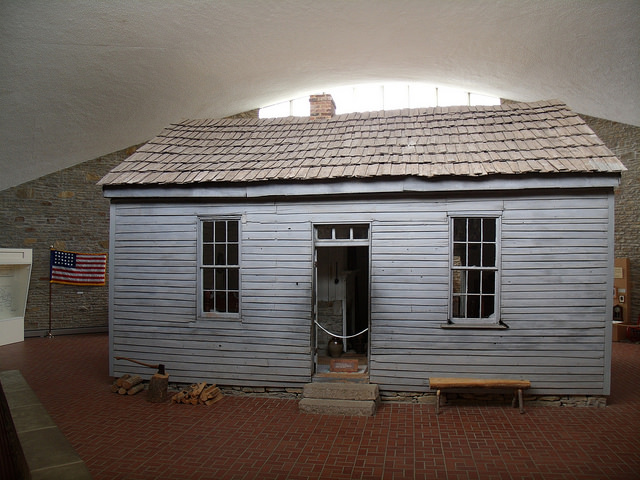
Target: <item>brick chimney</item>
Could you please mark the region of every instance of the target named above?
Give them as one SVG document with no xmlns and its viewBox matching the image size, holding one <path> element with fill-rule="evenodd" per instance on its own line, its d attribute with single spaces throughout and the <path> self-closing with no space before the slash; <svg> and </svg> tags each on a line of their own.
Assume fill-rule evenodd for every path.
<svg viewBox="0 0 640 480">
<path fill-rule="evenodd" d="M 333 117 L 336 111 L 336 106 L 331 94 L 320 94 L 318 95 L 310 95 L 309 99 L 310 105 L 310 117 L 313 119 L 327 119 Z"/>
</svg>

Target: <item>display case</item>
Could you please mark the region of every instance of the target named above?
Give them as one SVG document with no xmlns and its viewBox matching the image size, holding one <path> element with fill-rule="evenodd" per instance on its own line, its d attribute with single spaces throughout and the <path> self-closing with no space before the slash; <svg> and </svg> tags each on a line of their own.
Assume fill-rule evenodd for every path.
<svg viewBox="0 0 640 480">
<path fill-rule="evenodd" d="M 631 310 L 631 294 L 630 271 L 630 262 L 628 258 L 616 258 L 614 269 L 614 321 L 620 321 L 625 324 L 633 323 L 630 316 Z"/>
<path fill-rule="evenodd" d="M 622 341 L 627 339 L 627 328 L 631 322 L 631 294 L 630 271 L 630 262 L 628 258 L 616 258 L 614 265 L 614 280 L 613 325 L 613 341 Z"/>
<path fill-rule="evenodd" d="M 0 248 L 0 345 L 4 345 L 24 341 L 24 321 L 32 264 L 32 249 L 18 249 Z"/>
</svg>

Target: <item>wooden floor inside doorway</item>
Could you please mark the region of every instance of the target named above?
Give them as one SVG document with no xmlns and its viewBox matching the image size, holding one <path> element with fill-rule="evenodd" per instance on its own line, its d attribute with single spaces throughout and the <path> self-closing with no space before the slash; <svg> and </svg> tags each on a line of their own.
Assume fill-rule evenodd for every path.
<svg viewBox="0 0 640 480">
<path fill-rule="evenodd" d="M 368 365 L 368 360 L 367 356 L 363 354 L 346 353 L 337 358 L 341 360 L 352 359 L 358 359 L 358 372 L 330 372 L 330 364 L 333 357 L 323 355 L 319 356 L 314 377 L 314 381 L 351 381 L 359 383 L 367 383 L 369 378 Z"/>
</svg>

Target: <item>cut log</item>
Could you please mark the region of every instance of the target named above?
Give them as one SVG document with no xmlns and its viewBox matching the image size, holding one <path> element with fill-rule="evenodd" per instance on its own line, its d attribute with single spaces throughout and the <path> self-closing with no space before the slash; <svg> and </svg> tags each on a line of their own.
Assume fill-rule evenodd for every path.
<svg viewBox="0 0 640 480">
<path fill-rule="evenodd" d="M 199 397 L 202 391 L 206 386 L 206 382 L 202 382 L 194 385 L 190 394 L 193 397 Z"/>
<path fill-rule="evenodd" d="M 117 379 L 116 382 L 115 382 L 118 387 L 122 387 L 123 386 L 123 382 L 130 378 L 132 376 L 129 374 L 124 374 L 124 375 Z"/>
<path fill-rule="evenodd" d="M 171 402 L 174 403 L 181 403 L 183 399 L 187 396 L 188 392 L 185 390 L 182 391 L 177 393 L 172 396 Z"/>
<path fill-rule="evenodd" d="M 200 395 L 200 401 L 204 402 L 205 401 L 213 397 L 216 393 L 220 391 L 216 385 L 214 384 L 213 384 L 203 389 Z"/>
<path fill-rule="evenodd" d="M 168 397 L 168 381 L 169 375 L 156 373 L 151 377 L 147 394 L 147 400 L 153 403 L 162 403 L 167 401 Z"/>
<path fill-rule="evenodd" d="M 205 401 L 204 404 L 208 406 L 209 406 L 217 402 L 223 398 L 223 396 L 221 393 L 220 395 L 216 397 Z"/>
<path fill-rule="evenodd" d="M 202 383 L 193 384 L 180 392 L 173 395 L 171 399 L 171 403 L 176 403 L 196 405 L 201 404 L 206 405 L 210 405 L 220 400 L 223 396 L 223 395 L 219 388 L 214 384 L 207 386 L 206 382 L 200 382 Z"/>
<path fill-rule="evenodd" d="M 143 379 L 139 376 L 135 375 L 137 376 L 133 376 L 126 379 L 122 382 L 121 386 L 127 390 L 140 383 L 142 383 Z"/>
<path fill-rule="evenodd" d="M 144 384 L 142 383 L 140 383 L 127 390 L 127 394 L 130 395 L 134 395 L 139 392 L 143 390 L 144 390 Z"/>
</svg>

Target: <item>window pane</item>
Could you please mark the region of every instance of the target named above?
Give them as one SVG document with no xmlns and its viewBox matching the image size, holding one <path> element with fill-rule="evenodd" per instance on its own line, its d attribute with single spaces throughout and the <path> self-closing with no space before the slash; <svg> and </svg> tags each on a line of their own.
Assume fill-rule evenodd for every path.
<svg viewBox="0 0 640 480">
<path fill-rule="evenodd" d="M 461 270 L 454 270 L 452 277 L 452 288 L 454 294 L 465 293 L 466 289 L 465 280 L 466 272 Z"/>
<path fill-rule="evenodd" d="M 468 293 L 480 293 L 480 282 L 481 272 L 477 270 L 471 270 L 467 272 L 468 281 L 467 290 Z"/>
<path fill-rule="evenodd" d="M 206 312 L 210 312 L 214 308 L 214 304 L 213 293 L 214 292 L 206 291 L 204 292 L 203 293 L 203 311 Z"/>
<path fill-rule="evenodd" d="M 227 241 L 231 243 L 237 243 L 239 238 L 238 233 L 238 222 L 236 221 L 228 221 L 227 224 Z"/>
<path fill-rule="evenodd" d="M 202 226 L 203 242 L 213 242 L 213 222 L 203 222 Z"/>
<path fill-rule="evenodd" d="M 203 264 L 206 265 L 213 265 L 213 245 L 209 244 L 205 244 L 202 248 L 203 248 Z"/>
<path fill-rule="evenodd" d="M 228 311 L 231 313 L 238 313 L 239 311 L 239 293 L 237 292 L 230 292 L 229 295 L 229 306 Z"/>
<path fill-rule="evenodd" d="M 203 288 L 206 290 L 212 290 L 214 287 L 214 270 L 210 268 L 206 268 L 208 269 L 203 269 Z"/>
<path fill-rule="evenodd" d="M 483 249 L 482 256 L 482 266 L 489 267 L 494 267 L 496 264 L 496 245 L 491 243 L 487 244 L 483 244 L 482 251 Z"/>
<path fill-rule="evenodd" d="M 482 307 L 481 318 L 488 318 L 492 316 L 495 311 L 495 296 L 482 296 Z"/>
<path fill-rule="evenodd" d="M 496 271 L 483 271 L 482 274 L 482 294 L 495 294 L 495 283 Z"/>
<path fill-rule="evenodd" d="M 486 242 L 496 242 L 496 218 L 484 218 L 483 221 L 483 240 Z"/>
<path fill-rule="evenodd" d="M 466 296 L 462 295 L 460 296 L 454 296 L 452 300 L 453 300 L 452 309 L 452 316 L 458 318 L 465 318 L 465 310 Z"/>
<path fill-rule="evenodd" d="M 481 266 L 481 244 L 477 243 L 469 243 L 468 246 L 468 266 Z"/>
<path fill-rule="evenodd" d="M 332 237 L 332 228 L 327 226 L 321 226 L 317 227 L 317 238 L 320 239 L 331 239 Z"/>
<path fill-rule="evenodd" d="M 231 290 L 238 290 L 239 288 L 239 269 L 235 268 L 233 269 L 229 269 L 228 272 L 228 288 Z"/>
<path fill-rule="evenodd" d="M 454 251 L 453 266 L 467 266 L 466 249 L 466 243 L 454 243 Z"/>
<path fill-rule="evenodd" d="M 227 259 L 228 265 L 238 265 L 238 245 L 236 244 L 229 244 L 227 247 Z"/>
<path fill-rule="evenodd" d="M 346 226 L 337 226 L 339 227 L 335 227 L 335 238 L 338 239 L 350 239 L 350 227 Z"/>
<path fill-rule="evenodd" d="M 215 265 L 226 265 L 226 245 L 222 244 L 216 244 L 215 247 Z"/>
<path fill-rule="evenodd" d="M 227 307 L 226 294 L 225 292 L 216 292 L 215 299 L 215 311 L 223 313 L 227 311 Z"/>
<path fill-rule="evenodd" d="M 355 226 L 357 227 L 353 227 L 353 238 L 356 239 L 367 239 L 368 237 L 368 226 Z"/>
<path fill-rule="evenodd" d="M 454 241 L 462 241 L 462 242 L 466 241 L 466 219 L 462 218 L 454 218 Z"/>
<path fill-rule="evenodd" d="M 226 269 L 216 269 L 215 272 L 215 289 L 218 290 L 225 290 L 227 285 L 226 280 Z"/>
<path fill-rule="evenodd" d="M 215 242 L 225 242 L 226 240 L 226 222 L 224 221 L 216 221 L 215 224 Z"/>
<path fill-rule="evenodd" d="M 467 295 L 467 318 L 480 318 L 480 295 Z"/>
<path fill-rule="evenodd" d="M 477 242 L 481 241 L 481 225 L 482 219 L 478 218 L 468 218 L 468 240 L 473 242 Z"/>
</svg>

